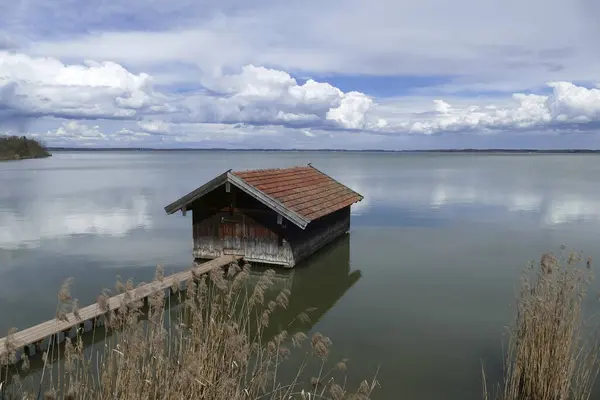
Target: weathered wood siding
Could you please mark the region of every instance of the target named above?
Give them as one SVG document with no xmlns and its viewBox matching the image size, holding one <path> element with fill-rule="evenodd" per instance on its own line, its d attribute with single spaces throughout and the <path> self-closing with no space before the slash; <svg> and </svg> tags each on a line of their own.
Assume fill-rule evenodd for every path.
<svg viewBox="0 0 600 400">
<path fill-rule="evenodd" d="M 252 262 L 262 262 L 286 265 L 293 263 L 293 255 L 289 244 L 281 241 L 278 234 L 267 228 L 250 216 L 244 214 L 240 211 L 232 216 L 227 212 L 220 211 L 194 224 L 194 258 L 214 258 L 226 254 L 243 255 L 246 260 Z"/>
<path fill-rule="evenodd" d="M 331 214 L 314 221 L 310 223 L 304 231 L 301 230 L 289 239 L 293 254 L 295 264 L 305 259 L 324 246 L 328 244 L 343 234 L 349 231 L 350 227 L 350 208 L 349 206 Z"/>
<path fill-rule="evenodd" d="M 219 188 L 193 203 L 190 208 L 193 214 L 193 231 L 194 245 L 193 256 L 198 259 L 213 259 L 227 254 L 242 255 L 247 261 L 274 264 L 291 267 L 307 257 L 350 229 L 350 206 L 311 222 L 304 231 L 285 219 L 281 225 L 277 223 L 277 213 L 232 185 L 227 193 L 225 187 Z"/>
<path fill-rule="evenodd" d="M 289 245 L 283 240 L 285 228 L 277 224 L 277 214 L 262 204 L 236 188 L 232 186 L 230 193 L 226 193 L 224 188 L 218 188 L 215 192 L 203 198 L 201 202 L 194 203 L 192 208 L 193 214 L 194 257 L 202 259 L 219 257 L 224 254 L 232 254 L 243 255 L 245 259 L 251 262 L 259 262 L 283 265 L 293 265 L 293 254 Z"/>
</svg>

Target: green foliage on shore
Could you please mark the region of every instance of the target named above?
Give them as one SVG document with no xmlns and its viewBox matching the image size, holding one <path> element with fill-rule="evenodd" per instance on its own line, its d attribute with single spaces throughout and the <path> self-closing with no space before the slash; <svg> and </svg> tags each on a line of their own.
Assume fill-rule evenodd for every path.
<svg viewBox="0 0 600 400">
<path fill-rule="evenodd" d="M 46 149 L 40 141 L 22 136 L 4 136 L 0 135 L 0 161 L 50 157 L 50 153 Z"/>
</svg>

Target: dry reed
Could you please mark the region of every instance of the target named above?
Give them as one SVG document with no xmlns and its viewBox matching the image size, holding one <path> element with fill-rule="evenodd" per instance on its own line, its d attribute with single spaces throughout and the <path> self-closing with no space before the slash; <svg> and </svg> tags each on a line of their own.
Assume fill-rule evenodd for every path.
<svg viewBox="0 0 600 400">
<path fill-rule="evenodd" d="M 563 246 L 560 258 L 551 253 L 544 254 L 538 263 L 532 263 L 523 271 L 520 292 L 517 298 L 517 310 L 515 322 L 509 332 L 509 340 L 504 369 L 504 381 L 494 397 L 488 391 L 484 374 L 484 399 L 495 397 L 504 400 L 585 400 L 590 398 L 599 365 L 596 331 L 587 326 L 582 311 L 588 288 L 593 279 L 590 259 L 583 265 L 581 255 L 572 252 L 566 253 Z"/>
<path fill-rule="evenodd" d="M 330 398 L 368 399 L 377 385 L 377 380 L 361 382 L 357 389 L 351 391 L 346 386 L 344 377 L 346 366 L 345 361 L 327 367 L 331 342 L 327 337 L 317 333 L 309 340 L 302 331 L 289 336 L 285 329 L 270 337 L 265 337 L 264 332 L 273 311 L 287 308 L 290 292 L 282 289 L 271 301 L 268 291 L 273 287 L 273 271 L 267 271 L 253 287 L 248 285 L 250 274 L 247 266 L 230 265 L 227 271 L 219 269 L 188 282 L 186 289 L 172 288 L 178 298 L 174 320 L 170 311 L 171 297 L 160 291 L 148 298 L 146 307 L 140 302 L 132 303 L 127 295 L 117 313 L 106 308 L 108 292 L 98 296 L 98 305 L 105 313 L 106 335 L 102 350 L 92 353 L 83 344 L 82 333 L 78 332 L 74 340 L 66 338 L 62 360 L 56 345 L 52 344 L 44 356 L 45 362 L 41 380 L 36 390 L 20 381 L 17 374 L 6 394 L 23 399 L 39 398 L 43 391 L 45 399 L 193 399 L 313 399 Z M 66 314 L 67 303 L 74 302 L 69 293 L 70 279 L 60 289 L 57 317 L 74 318 L 73 312 Z M 293 376 L 288 382 L 281 382 L 281 372 L 294 363 L 287 365 L 293 350 L 296 355 Z M 309 376 L 309 360 L 316 360 L 319 364 L 317 376 Z M 124 284 L 118 279 L 117 292 L 134 290 L 130 281 Z M 155 279 L 163 279 L 163 268 L 158 266 Z M 307 320 L 305 312 L 298 319 Z"/>
</svg>

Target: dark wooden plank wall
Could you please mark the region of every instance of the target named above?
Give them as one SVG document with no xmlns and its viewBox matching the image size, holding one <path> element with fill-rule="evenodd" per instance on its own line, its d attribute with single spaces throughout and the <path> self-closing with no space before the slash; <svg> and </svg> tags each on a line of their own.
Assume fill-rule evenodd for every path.
<svg viewBox="0 0 600 400">
<path fill-rule="evenodd" d="M 243 192 L 232 186 L 228 194 L 224 188 L 219 188 L 191 205 L 193 216 L 194 257 L 200 259 L 215 258 L 225 254 L 243 255 L 245 259 L 251 262 L 271 263 L 291 267 L 308 256 L 350 229 L 350 206 L 312 222 L 303 230 L 288 221 L 281 225 L 277 224 L 277 213 Z"/>
<path fill-rule="evenodd" d="M 350 227 L 350 206 L 344 208 L 310 223 L 305 231 L 301 231 L 294 237 L 290 238 L 290 242 L 294 257 L 295 264 L 305 259 L 324 246 L 328 244 L 343 234 L 349 231 Z"/>
<path fill-rule="evenodd" d="M 277 224 L 277 214 L 261 203 L 236 188 L 232 186 L 230 193 L 226 193 L 224 188 L 219 188 L 192 205 L 193 217 L 194 249 L 193 254 L 195 258 L 213 258 L 225 254 L 237 254 L 244 255 L 245 259 L 251 262 L 261 262 L 285 265 L 293 265 L 293 254 L 289 245 L 282 240 L 288 225 L 284 227 Z"/>
</svg>

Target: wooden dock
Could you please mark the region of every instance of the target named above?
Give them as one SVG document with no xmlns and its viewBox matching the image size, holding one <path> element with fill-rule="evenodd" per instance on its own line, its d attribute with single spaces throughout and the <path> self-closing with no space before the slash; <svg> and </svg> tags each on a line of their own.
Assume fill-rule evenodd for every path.
<svg viewBox="0 0 600 400">
<path fill-rule="evenodd" d="M 161 281 L 156 281 L 142 285 L 128 292 L 116 295 L 107 300 L 107 309 L 101 310 L 98 303 L 81 308 L 78 312 L 78 318 L 72 313 L 68 313 L 65 320 L 53 319 L 15 333 L 11 342 L 11 347 L 18 350 L 17 361 L 22 353 L 26 352 L 30 356 L 34 355 L 39 351 L 44 351 L 52 337 L 57 336 L 59 342 L 63 341 L 65 336 L 74 336 L 80 327 L 87 331 L 91 329 L 95 322 L 104 316 L 108 310 L 117 310 L 123 305 L 125 297 L 129 295 L 127 302 L 143 300 L 160 291 L 169 291 L 173 287 L 183 288 L 188 281 L 196 276 L 207 273 L 214 269 L 238 262 L 242 257 L 234 255 L 225 255 L 202 264 L 192 269 L 164 277 Z M 6 337 L 0 339 L 0 360 L 4 359 L 8 351 Z"/>
</svg>

